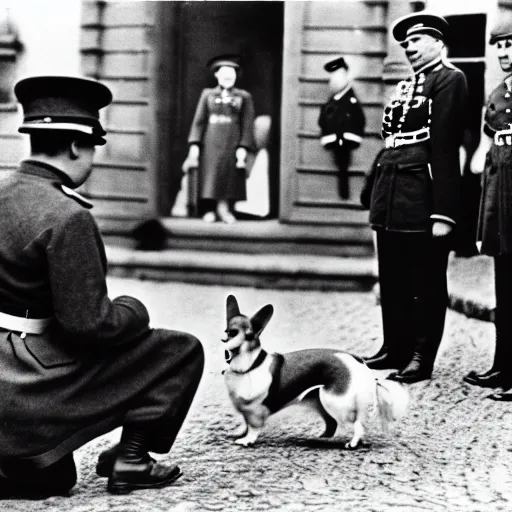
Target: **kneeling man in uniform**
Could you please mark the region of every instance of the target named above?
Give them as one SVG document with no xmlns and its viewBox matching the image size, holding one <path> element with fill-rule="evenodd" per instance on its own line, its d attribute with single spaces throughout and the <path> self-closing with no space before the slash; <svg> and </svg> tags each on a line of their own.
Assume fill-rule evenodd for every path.
<svg viewBox="0 0 512 512">
<path fill-rule="evenodd" d="M 204 354 L 200 342 L 188 333 L 151 328 L 148 312 L 140 301 L 130 295 L 109 299 L 105 277 L 107 265 L 104 246 L 97 226 L 90 212 L 91 204 L 74 190 L 85 182 L 91 173 L 95 146 L 105 144 L 104 131 L 99 120 L 99 110 L 111 103 L 112 93 L 100 82 L 81 78 L 40 76 L 23 79 L 15 85 L 15 94 L 23 107 L 24 119 L 19 131 L 30 135 L 31 154 L 12 175 L 0 181 L 0 372 L 0 408 L 2 412 L 0 427 L 0 497 L 42 498 L 65 494 L 77 483 L 73 451 L 93 439 L 122 425 L 120 442 L 100 455 L 96 469 L 98 474 L 108 478 L 108 492 L 125 495 L 133 490 L 166 487 L 182 474 L 178 466 L 157 463 L 148 452 L 166 453 L 170 450 L 187 414 L 203 372 Z"/>
</svg>

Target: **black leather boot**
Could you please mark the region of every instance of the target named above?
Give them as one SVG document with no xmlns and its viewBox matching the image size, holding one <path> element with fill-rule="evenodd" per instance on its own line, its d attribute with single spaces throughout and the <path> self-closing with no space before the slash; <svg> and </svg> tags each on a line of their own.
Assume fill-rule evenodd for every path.
<svg viewBox="0 0 512 512">
<path fill-rule="evenodd" d="M 400 369 L 404 367 L 407 363 L 402 360 L 404 359 L 397 355 L 392 353 L 387 345 L 383 344 L 381 348 L 375 355 L 367 357 L 362 358 L 365 363 L 369 368 L 377 370 L 384 369 Z"/>
<path fill-rule="evenodd" d="M 437 351 L 437 347 L 431 347 L 426 334 L 417 337 L 412 356 L 408 364 L 400 371 L 392 374 L 388 376 L 388 379 L 403 383 L 413 383 L 429 379 L 431 376 Z"/>
<path fill-rule="evenodd" d="M 24 461 L 19 462 L 15 461 L 2 465 L 2 472 L 5 476 L 0 479 L 0 499 L 22 499 L 39 500 L 46 499 L 53 496 L 67 496 L 76 483 L 78 478 L 72 452 L 51 465 L 44 468 L 35 468 Z"/>
<path fill-rule="evenodd" d="M 157 462 L 149 456 L 146 447 L 149 434 L 144 428 L 130 427 L 125 426 L 122 433 L 121 440 L 117 448 L 117 455 L 107 485 L 108 492 L 115 494 L 126 494 L 138 489 L 149 489 L 166 487 L 178 479 L 183 474 L 178 466 L 166 466 Z"/>
<path fill-rule="evenodd" d="M 430 379 L 442 334 L 442 327 L 444 324 L 444 314 L 442 309 L 438 308 L 435 310 L 426 307 L 426 301 L 417 295 L 413 300 L 411 311 L 411 324 L 414 328 L 415 336 L 414 348 L 409 363 L 401 371 L 391 374 L 388 379 L 403 383 L 413 383 L 425 380 Z M 426 319 L 430 317 L 430 322 Z"/>
<path fill-rule="evenodd" d="M 108 449 L 104 450 L 98 457 L 96 468 L 96 472 L 98 476 L 103 477 L 110 477 L 112 473 L 113 467 L 119 451 L 119 444 L 116 444 Z"/>
<path fill-rule="evenodd" d="M 402 383 L 413 383 L 429 379 L 431 378 L 433 367 L 433 363 L 429 361 L 426 361 L 421 353 L 415 352 L 409 364 L 401 371 L 393 373 L 387 377 L 391 380 Z"/>
<path fill-rule="evenodd" d="M 496 369 L 494 367 L 486 372 L 479 374 L 473 371 L 469 372 L 466 376 L 463 377 L 463 381 L 472 385 L 491 388 L 502 386 L 504 383 L 504 376 L 503 371 Z"/>
</svg>

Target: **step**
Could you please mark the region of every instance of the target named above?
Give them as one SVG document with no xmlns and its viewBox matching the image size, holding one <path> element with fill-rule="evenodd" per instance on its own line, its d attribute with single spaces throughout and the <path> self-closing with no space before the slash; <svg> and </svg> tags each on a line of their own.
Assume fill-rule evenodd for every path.
<svg viewBox="0 0 512 512">
<path fill-rule="evenodd" d="M 160 221 L 168 233 L 166 248 L 177 250 L 212 251 L 228 253 L 241 253 L 258 254 L 262 253 L 283 254 L 303 254 L 348 257 L 371 257 L 373 253 L 372 233 L 368 225 L 303 225 L 283 224 L 276 220 L 248 221 L 240 221 L 234 224 L 226 224 L 218 222 L 211 224 L 206 223 L 200 219 L 162 218 Z M 110 245 L 119 245 L 133 248 L 136 242 L 130 238 L 130 232 L 137 224 L 122 224 L 100 219 L 99 223 L 105 241 Z"/>
<path fill-rule="evenodd" d="M 139 251 L 131 248 L 107 245 L 106 249 L 110 275 L 122 277 L 223 285 L 248 286 L 262 288 L 311 289 L 334 290 L 369 290 L 375 282 L 375 262 L 373 258 L 349 258 L 295 254 L 286 254 L 264 253 L 256 255 L 244 253 L 229 253 L 214 251 L 177 250 L 147 251 Z"/>
</svg>

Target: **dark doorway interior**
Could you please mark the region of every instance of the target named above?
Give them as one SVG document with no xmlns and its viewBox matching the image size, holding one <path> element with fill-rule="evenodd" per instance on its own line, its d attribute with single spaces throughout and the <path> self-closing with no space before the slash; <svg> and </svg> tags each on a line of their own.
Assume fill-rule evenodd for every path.
<svg viewBox="0 0 512 512">
<path fill-rule="evenodd" d="M 485 99 L 485 60 L 486 38 L 486 14 L 449 15 L 445 17 L 450 25 L 450 35 L 447 43 L 449 60 L 466 74 L 469 96 L 468 122 L 463 144 L 466 155 L 462 180 L 462 212 L 459 230 L 459 238 L 456 245 L 456 253 L 460 256 L 472 256 L 478 253 L 475 245 L 480 195 L 480 175 L 471 173 L 471 164 L 472 158 L 480 143 L 481 136 L 482 109 Z"/>
<path fill-rule="evenodd" d="M 270 169 L 269 174 L 271 217 L 278 217 L 278 184 L 279 140 L 283 39 L 284 2 L 209 1 L 205 2 L 177 2 L 180 12 L 176 18 L 179 22 L 179 53 L 177 101 L 180 105 L 180 115 L 174 120 L 176 140 L 171 172 L 178 176 L 188 149 L 187 136 L 202 88 L 216 86 L 215 79 L 205 65 L 211 57 L 226 53 L 238 53 L 242 56 L 243 70 L 235 85 L 251 92 L 254 99 L 256 116 L 269 115 L 272 119 L 272 132 L 270 146 Z M 201 215 L 201 206 L 192 204 L 188 210 L 192 216 Z"/>
</svg>

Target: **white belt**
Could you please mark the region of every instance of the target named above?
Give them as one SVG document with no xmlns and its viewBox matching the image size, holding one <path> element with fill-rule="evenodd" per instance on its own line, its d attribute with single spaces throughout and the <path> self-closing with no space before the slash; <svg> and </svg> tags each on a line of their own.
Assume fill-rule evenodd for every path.
<svg viewBox="0 0 512 512">
<path fill-rule="evenodd" d="M 336 134 L 330 134 L 321 137 L 320 140 L 321 145 L 325 146 L 328 144 L 335 142 L 337 139 L 337 138 Z"/>
<path fill-rule="evenodd" d="M 51 318 L 42 318 L 38 319 L 19 317 L 0 312 L 0 328 L 12 331 L 33 334 L 42 334 L 53 319 Z"/>
<path fill-rule="evenodd" d="M 512 145 L 512 128 L 507 128 L 509 129 L 500 130 L 496 131 L 494 137 L 494 144 L 498 146 L 508 145 L 508 146 Z"/>
<path fill-rule="evenodd" d="M 230 116 L 222 114 L 211 114 L 209 117 L 209 123 L 214 124 L 229 124 L 233 122 L 233 120 Z"/>
<path fill-rule="evenodd" d="M 407 145 L 416 143 L 424 141 L 430 139 L 430 129 L 427 127 L 416 131 L 399 133 L 389 136 L 385 138 L 385 148 L 395 148 L 403 145 Z"/>
</svg>

